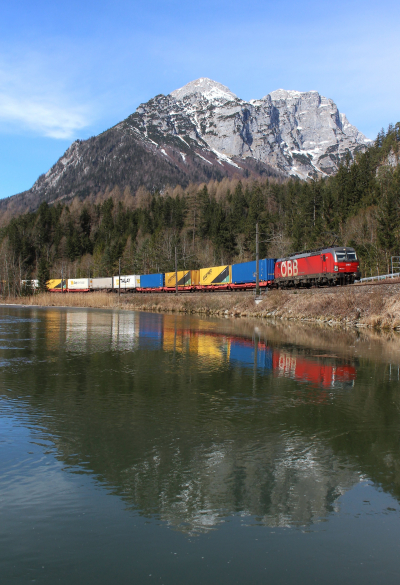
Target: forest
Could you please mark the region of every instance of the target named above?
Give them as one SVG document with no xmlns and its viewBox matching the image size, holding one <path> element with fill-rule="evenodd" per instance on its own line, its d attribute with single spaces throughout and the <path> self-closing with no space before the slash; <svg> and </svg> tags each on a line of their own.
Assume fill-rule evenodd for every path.
<svg viewBox="0 0 400 585">
<path fill-rule="evenodd" d="M 112 185 L 97 193 L 86 193 L 65 204 L 61 201 L 50 204 L 43 202 L 36 211 L 12 218 L 0 231 L 0 278 L 3 295 L 22 295 L 21 280 L 39 278 L 42 282 L 49 278 L 60 278 L 108 276 L 117 274 L 120 261 L 122 274 L 142 274 L 174 270 L 175 246 L 178 251 L 178 269 L 195 268 L 252 260 L 255 256 L 255 229 L 258 222 L 261 235 L 260 257 L 281 257 L 290 253 L 333 244 L 353 246 L 359 255 L 362 274 L 368 276 L 390 272 L 391 256 L 400 256 L 400 171 L 399 158 L 400 122 L 380 132 L 372 146 L 352 159 L 349 153 L 335 175 L 309 180 L 269 178 L 265 179 L 225 179 L 182 188 L 178 186 L 151 193 L 142 187 L 134 194 L 125 185 Z"/>
</svg>

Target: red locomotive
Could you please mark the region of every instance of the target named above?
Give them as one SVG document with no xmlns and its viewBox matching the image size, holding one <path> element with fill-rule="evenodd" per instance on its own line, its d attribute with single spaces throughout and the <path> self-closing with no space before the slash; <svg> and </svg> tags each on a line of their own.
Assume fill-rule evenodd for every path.
<svg viewBox="0 0 400 585">
<path fill-rule="evenodd" d="M 274 275 L 275 279 L 274 284 L 279 287 L 305 286 L 320 285 L 352 284 L 357 279 L 361 277 L 359 270 L 359 262 L 355 250 L 349 247 L 328 247 L 294 254 L 286 258 L 280 258 L 276 260 Z"/>
</svg>

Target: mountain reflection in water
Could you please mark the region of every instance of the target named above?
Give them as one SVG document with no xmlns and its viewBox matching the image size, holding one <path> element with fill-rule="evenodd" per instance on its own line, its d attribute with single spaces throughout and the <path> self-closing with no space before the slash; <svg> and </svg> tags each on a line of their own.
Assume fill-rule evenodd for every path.
<svg viewBox="0 0 400 585">
<path fill-rule="evenodd" d="M 400 493 L 399 439 L 400 427 L 398 384 L 392 385 L 392 368 L 380 360 L 380 341 L 354 333 L 319 330 L 247 321 L 238 322 L 154 314 L 81 310 L 25 310 L 29 317 L 19 321 L 16 309 L 2 312 L 1 331 L 27 361 L 8 361 L 10 351 L 0 349 L 3 366 L 0 371 L 1 401 L 13 403 L 16 415 L 52 440 L 57 456 L 71 472 L 86 472 L 143 515 L 156 516 L 183 531 L 203 531 L 216 526 L 234 513 L 252 517 L 254 522 L 271 526 L 309 525 L 338 509 L 338 498 L 363 478 L 370 478 L 397 498 Z"/>
</svg>

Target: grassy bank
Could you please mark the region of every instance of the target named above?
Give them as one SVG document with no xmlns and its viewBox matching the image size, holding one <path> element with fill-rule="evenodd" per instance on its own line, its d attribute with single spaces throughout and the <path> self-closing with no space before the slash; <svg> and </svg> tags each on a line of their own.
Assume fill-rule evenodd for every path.
<svg viewBox="0 0 400 585">
<path fill-rule="evenodd" d="M 146 311 L 171 312 L 265 318 L 271 317 L 283 319 L 322 322 L 339 325 L 388 329 L 400 329 L 400 283 L 393 284 L 351 287 L 285 291 L 273 290 L 263 295 L 260 303 L 256 305 L 254 293 L 184 293 L 177 296 L 173 294 L 126 294 L 96 293 L 71 293 L 59 294 L 43 293 L 31 297 L 2 299 L 1 304 L 18 304 L 22 305 L 109 308 Z"/>
</svg>

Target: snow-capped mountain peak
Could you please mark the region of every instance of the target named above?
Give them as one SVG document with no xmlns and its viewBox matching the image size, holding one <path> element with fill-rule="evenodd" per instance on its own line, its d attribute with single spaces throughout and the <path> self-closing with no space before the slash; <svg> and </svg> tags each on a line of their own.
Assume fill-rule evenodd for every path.
<svg viewBox="0 0 400 585">
<path fill-rule="evenodd" d="M 225 102 L 237 99 L 237 96 L 229 90 L 229 88 L 219 83 L 208 78 L 199 78 L 199 79 L 192 81 L 180 88 L 171 92 L 171 96 L 178 101 L 182 100 L 188 96 L 200 94 L 201 96 L 209 101 L 221 101 Z"/>
</svg>

